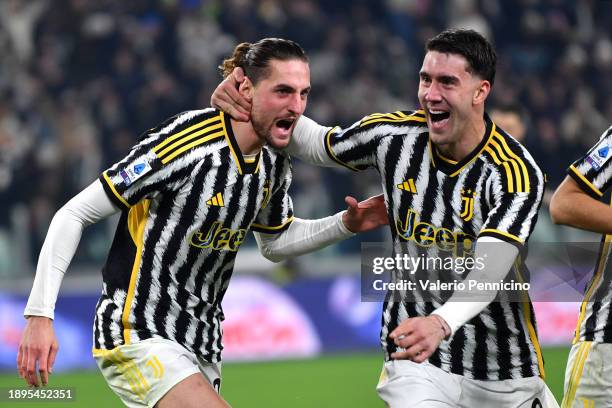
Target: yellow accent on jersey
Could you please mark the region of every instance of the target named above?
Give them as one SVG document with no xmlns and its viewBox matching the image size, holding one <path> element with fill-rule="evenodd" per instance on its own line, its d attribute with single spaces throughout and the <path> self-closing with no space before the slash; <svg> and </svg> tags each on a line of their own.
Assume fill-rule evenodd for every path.
<svg viewBox="0 0 612 408">
<path fill-rule="evenodd" d="M 219 132 L 212 134 L 201 139 L 197 140 L 182 147 L 174 152 L 168 156 L 162 159 L 162 164 L 166 164 L 184 152 L 194 147 L 205 143 L 209 141 L 223 136 L 223 132 Z"/>
<path fill-rule="evenodd" d="M 597 272 L 596 270 L 592 281 L 584 297 L 580 310 L 580 314 L 577 323 L 575 333 L 575 337 L 573 341 L 574 344 L 580 340 L 580 328 L 585 317 L 587 305 L 593 293 L 598 286 L 606 266 L 606 260 L 612 238 L 612 235 L 606 235 L 604 241 L 601 251 L 599 255 Z"/>
<path fill-rule="evenodd" d="M 518 156 L 510 149 L 505 140 L 503 136 L 497 132 L 495 132 L 494 136 L 501 144 L 506 154 L 516 161 L 520 167 L 520 173 L 517 169 L 517 174 L 522 174 L 525 181 L 525 184 L 522 189 L 518 188 L 518 192 L 530 192 L 530 183 L 529 174 L 526 166 L 523 159 Z"/>
<path fill-rule="evenodd" d="M 543 359 L 540 346 L 535 327 L 532 324 L 530 303 L 529 294 L 522 290 L 520 296 L 524 299 L 521 303 L 521 307 L 525 321 L 526 322 L 529 335 L 533 343 L 537 358 L 540 376 L 544 381 L 545 377 L 545 371 Z M 521 283 L 526 283 L 520 272 L 520 265 L 521 261 L 519 256 L 514 263 L 514 267 L 517 273 L 517 280 Z"/>
<path fill-rule="evenodd" d="M 234 161 L 238 169 L 239 174 L 243 175 L 243 172 L 237 153 L 235 152 L 227 132 L 227 126 L 225 122 L 225 116 L 224 112 L 221 112 L 221 117 L 223 121 L 224 126 L 223 127 L 223 133 L 226 140 L 227 144 L 234 159 Z"/>
<path fill-rule="evenodd" d="M 161 158 L 169 152 L 182 144 L 199 136 L 205 133 L 210 132 L 214 130 L 222 128 L 223 124 L 218 122 L 217 124 L 207 127 L 182 138 L 166 147 L 164 149 L 157 153 L 157 156 Z"/>
<path fill-rule="evenodd" d="M 332 157 L 332 159 L 346 167 L 354 171 L 358 171 L 358 169 L 346 163 L 345 163 L 336 156 L 332 148 L 329 140 L 331 136 L 331 135 L 335 129 L 340 128 L 337 126 L 329 130 L 325 136 L 325 142 L 327 146 L 327 150 Z"/>
<path fill-rule="evenodd" d="M 575 165 L 570 165 L 570 170 L 571 170 L 585 183 L 598 195 L 601 197 L 603 196 L 603 193 L 597 188 L 587 179 L 573 166 Z"/>
<path fill-rule="evenodd" d="M 383 122 L 391 123 L 396 122 L 408 122 L 413 121 L 415 122 L 426 123 L 426 118 L 419 116 L 419 112 L 423 111 L 417 111 L 410 115 L 407 115 L 400 111 L 392 113 L 382 114 L 379 113 L 370 115 L 365 118 L 361 121 L 360 126 L 361 127 L 374 123 Z"/>
<path fill-rule="evenodd" d="M 294 220 L 294 216 L 292 216 L 288 219 L 282 224 L 278 226 L 268 226 L 260 224 L 253 223 L 252 226 L 258 228 L 267 230 L 271 231 L 275 231 L 281 229 Z"/>
<path fill-rule="evenodd" d="M 165 146 L 173 142 L 177 139 L 186 134 L 194 130 L 198 129 L 221 119 L 221 116 L 215 116 L 215 117 L 207 119 L 181 131 L 167 138 L 162 142 L 154 147 L 152 150 L 157 153 L 160 150 Z"/>
<path fill-rule="evenodd" d="M 512 234 L 502 231 L 495 229 L 484 229 L 480 231 L 480 233 L 487 232 L 492 232 L 509 238 L 522 244 L 525 242 L 518 237 Z"/>
<path fill-rule="evenodd" d="M 493 122 L 491 132 L 488 137 L 487 141 L 478 153 L 471 159 L 458 169 L 450 175 L 450 177 L 454 177 L 460 173 L 463 169 L 479 157 L 488 145 L 495 131 L 495 125 Z"/>
<path fill-rule="evenodd" d="M 581 344 L 577 353 L 575 361 L 573 362 L 567 391 L 563 399 L 561 407 L 564 408 L 572 408 L 577 388 L 579 384 L 583 371 L 585 363 L 592 345 L 592 342 L 588 341 Z"/>
<path fill-rule="evenodd" d="M 437 157 L 446 162 L 452 165 L 454 165 L 458 163 L 458 161 L 454 160 L 451 159 L 444 156 L 436 149 L 436 153 Z"/>
<path fill-rule="evenodd" d="M 208 204 L 206 205 L 213 206 L 224 207 L 224 202 L 223 197 L 221 192 L 219 192 L 205 203 Z"/>
<path fill-rule="evenodd" d="M 118 367 L 119 372 L 124 376 L 130 386 L 131 390 L 140 398 L 144 400 L 148 391 L 150 390 L 150 386 L 135 363 L 122 353 L 119 346 L 111 350 L 95 349 L 92 350 L 94 356 L 105 358 Z"/>
<path fill-rule="evenodd" d="M 149 359 L 145 365 L 149 367 L 153 370 L 153 374 L 154 378 L 160 378 L 163 376 L 164 372 L 164 367 L 157 357 L 158 356 L 154 356 L 150 359 Z"/>
<path fill-rule="evenodd" d="M 110 179 L 107 174 L 107 170 L 103 172 L 103 177 L 109 187 L 113 193 L 121 203 L 122 202 L 126 207 L 130 208 L 131 207 L 129 203 L 118 193 L 114 185 Z"/>
<path fill-rule="evenodd" d="M 397 185 L 397 188 L 401 190 L 407 191 L 411 193 L 416 193 L 417 191 L 414 183 L 414 179 L 410 178 L 402 183 Z"/>
<path fill-rule="evenodd" d="M 514 185 L 514 177 L 509 165 L 507 161 L 501 161 L 497 155 L 497 154 L 491 147 L 487 146 L 485 149 L 491 156 L 496 164 L 504 167 L 505 171 L 508 181 L 508 192 L 515 192 Z"/>
<path fill-rule="evenodd" d="M 144 243 L 144 231 L 148 217 L 148 212 L 150 201 L 147 199 L 140 202 L 130 209 L 128 216 L 128 229 L 137 249 L 132 269 L 128 291 L 124 306 L 122 317 L 122 321 L 124 329 L 124 344 L 130 344 L 130 335 L 131 325 L 129 321 L 129 316 L 134 298 L 136 285 L 142 254 Z"/>
</svg>

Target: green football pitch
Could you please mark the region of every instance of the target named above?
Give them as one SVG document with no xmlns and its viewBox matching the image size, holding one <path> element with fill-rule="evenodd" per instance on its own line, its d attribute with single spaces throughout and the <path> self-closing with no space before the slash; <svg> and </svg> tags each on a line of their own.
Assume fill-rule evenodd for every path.
<svg viewBox="0 0 612 408">
<path fill-rule="evenodd" d="M 380 354 L 348 354 L 346 355 L 329 355 L 317 359 L 258 363 L 229 363 L 224 365 L 222 391 L 224 397 L 233 407 L 290 407 L 294 408 L 326 406 L 341 407 L 385 407 L 376 395 L 375 388 L 382 364 Z M 121 403 L 108 388 L 98 371 L 88 372 L 52 374 L 50 388 L 72 388 L 74 395 L 74 401 L 57 403 L 39 401 L 34 403 L 8 401 L 8 389 L 16 387 L 23 388 L 21 380 L 15 375 L 5 373 L 0 375 L 0 407 L 32 408 L 70 408 L 85 407 L 89 408 L 122 407 Z M 544 349 L 544 356 L 546 364 L 546 381 L 560 402 L 562 393 L 565 364 L 569 347 Z"/>
</svg>

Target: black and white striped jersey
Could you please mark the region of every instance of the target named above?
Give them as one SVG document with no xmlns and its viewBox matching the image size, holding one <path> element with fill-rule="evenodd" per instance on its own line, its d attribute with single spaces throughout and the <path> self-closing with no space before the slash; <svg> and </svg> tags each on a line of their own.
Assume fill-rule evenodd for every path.
<svg viewBox="0 0 612 408">
<path fill-rule="evenodd" d="M 271 233 L 284 231 L 293 219 L 292 203 L 287 191 L 292 178 L 289 157 L 265 146 L 254 160 L 244 160 L 233 134 L 229 116 L 212 108 L 182 113 L 147 132 L 125 158 L 103 172 L 100 178 L 107 194 L 123 212 L 103 272 L 103 291 L 97 307 L 94 329 L 94 348 L 107 349 L 153 337 L 161 337 L 175 341 L 210 362 L 220 361 L 223 312 L 221 302 L 230 280 L 237 251 L 244 240 L 248 230 Z"/>
<path fill-rule="evenodd" d="M 338 165 L 357 171 L 371 167 L 379 171 L 387 206 L 395 255 L 405 253 L 408 244 L 428 249 L 436 247 L 441 250 L 470 248 L 478 237 L 490 236 L 521 246 L 526 242 L 535 224 L 544 189 L 544 175 L 524 147 L 498 127 L 485 114 L 486 132 L 482 141 L 469 155 L 459 162 L 444 157 L 430 141 L 424 111 L 399 111 L 391 113 L 370 115 L 346 129 L 332 128 L 325 133 L 324 142 L 327 153 Z M 526 294 L 523 302 L 495 302 L 455 332 L 429 359 L 430 363 L 447 371 L 475 379 L 501 380 L 543 375 L 543 368 L 532 305 Z M 436 299 L 402 301 L 386 301 L 383 308 L 381 339 L 386 358 L 397 349 L 388 336 L 405 318 L 428 315 L 442 304 Z M 517 262 L 515 268 L 524 268 Z"/>
<path fill-rule="evenodd" d="M 611 311 L 612 291 L 612 272 L 610 263 L 612 235 L 603 234 L 602 240 L 594 273 L 586 288 L 584 299 L 581 305 L 574 341 L 592 341 L 602 343 L 612 343 L 612 315 Z M 574 179 L 584 192 L 596 199 L 601 200 L 610 189 L 612 182 L 612 134 L 612 127 L 610 127 L 602 135 L 598 142 L 585 155 L 570 166 L 567 174 Z"/>
</svg>

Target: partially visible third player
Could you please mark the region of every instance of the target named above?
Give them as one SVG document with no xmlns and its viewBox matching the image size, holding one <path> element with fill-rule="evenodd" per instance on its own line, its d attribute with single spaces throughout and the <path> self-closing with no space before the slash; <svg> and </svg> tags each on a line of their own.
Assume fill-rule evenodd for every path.
<svg viewBox="0 0 612 408">
<path fill-rule="evenodd" d="M 558 224 L 563 224 L 603 234 L 594 274 L 589 281 L 580 310 L 572 348 L 569 355 L 566 369 L 563 408 L 590 408 L 607 407 L 612 405 L 612 365 L 609 358 L 612 354 L 612 281 L 611 247 L 612 235 L 612 207 L 601 201 L 610 190 L 612 183 L 612 126 L 601 135 L 599 140 L 585 155 L 569 166 L 567 171 L 568 175 L 555 192 L 551 201 L 550 211 L 553 221 Z"/>
</svg>

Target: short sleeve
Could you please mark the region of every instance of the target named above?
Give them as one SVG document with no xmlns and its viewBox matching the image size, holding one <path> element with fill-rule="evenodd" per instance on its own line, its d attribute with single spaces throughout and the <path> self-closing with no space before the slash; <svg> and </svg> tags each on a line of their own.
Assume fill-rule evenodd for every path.
<svg viewBox="0 0 612 408">
<path fill-rule="evenodd" d="M 587 153 L 587 154 L 572 164 L 567 171 L 569 176 L 573 178 L 584 192 L 596 199 L 600 199 L 609 188 L 612 181 L 612 141 L 612 127 L 609 127 L 602 135 L 599 140 Z"/>
<path fill-rule="evenodd" d="M 401 111 L 389 113 L 377 113 L 369 115 L 345 129 L 335 127 L 328 131 L 325 137 L 324 142 L 327 153 L 335 162 L 351 170 L 356 171 L 364 170 L 370 167 L 378 167 L 378 148 L 381 144 L 381 138 L 395 134 L 401 134 L 404 130 L 406 125 L 416 123 L 425 124 L 426 120 L 422 111 L 407 112 Z"/>
<path fill-rule="evenodd" d="M 185 151 L 181 151 L 182 136 L 189 133 L 191 128 L 198 126 L 201 122 L 195 110 L 177 115 L 167 120 L 160 125 L 144 133 L 141 137 L 138 144 L 134 146 L 126 156 L 106 170 L 99 177 L 108 196 L 118 208 L 128 209 L 144 198 L 149 198 L 163 191 L 170 191 L 182 185 L 188 176 L 189 161 L 184 158 Z"/>
<path fill-rule="evenodd" d="M 527 241 L 535 226 L 544 191 L 544 178 L 541 169 L 527 165 L 527 176 L 529 180 L 529 187 L 518 191 L 508 188 L 508 184 L 498 172 L 493 172 L 489 182 L 491 208 L 478 236 L 490 236 L 521 246 Z"/>
</svg>

